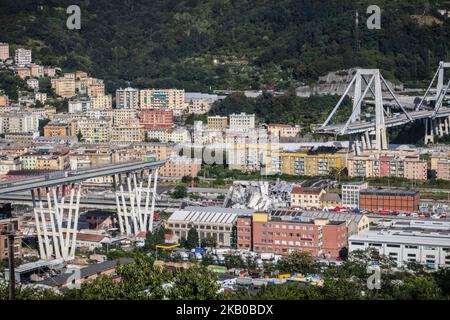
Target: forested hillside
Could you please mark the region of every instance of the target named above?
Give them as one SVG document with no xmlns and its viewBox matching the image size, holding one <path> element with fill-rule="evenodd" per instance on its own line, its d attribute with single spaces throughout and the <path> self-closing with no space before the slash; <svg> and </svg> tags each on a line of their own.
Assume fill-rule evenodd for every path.
<svg viewBox="0 0 450 320">
<path fill-rule="evenodd" d="M 440 15 L 436 10 L 445 6 L 445 1 L 401 0 L 364 1 L 336 0 L 105 0 L 33 0 L 1 0 L 0 5 L 0 41 L 12 44 L 12 49 L 22 46 L 32 48 L 34 57 L 42 63 L 61 66 L 68 70 L 79 68 L 87 70 L 97 77 L 106 79 L 109 91 L 130 81 L 133 86 L 177 87 L 189 90 L 268 88 L 280 89 L 291 88 L 312 81 L 329 71 L 356 66 L 381 68 L 386 78 L 414 84 L 418 81 L 429 82 L 439 60 L 449 59 L 450 19 Z M 381 30 L 367 30 L 366 25 L 366 8 L 373 3 L 378 5 L 383 9 Z M 66 7 L 77 3 L 81 9 L 81 31 L 67 30 L 66 25 Z M 360 12 L 359 32 L 355 34 L 355 10 Z"/>
</svg>

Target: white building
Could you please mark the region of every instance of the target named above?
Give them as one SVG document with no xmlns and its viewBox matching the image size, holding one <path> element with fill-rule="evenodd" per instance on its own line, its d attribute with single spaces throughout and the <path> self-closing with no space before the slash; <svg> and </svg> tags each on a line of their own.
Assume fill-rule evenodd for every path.
<svg viewBox="0 0 450 320">
<path fill-rule="evenodd" d="M 121 88 L 116 90 L 116 108 L 119 109 L 138 109 L 139 107 L 139 91 L 140 90 L 129 87 L 124 89 Z"/>
<path fill-rule="evenodd" d="M 434 269 L 441 267 L 450 267 L 450 222 L 446 221 L 422 220 L 418 221 L 397 221 L 387 228 L 373 230 L 360 234 L 349 237 L 349 252 L 357 250 L 364 250 L 367 248 L 374 248 L 384 255 L 395 261 L 398 267 L 404 266 L 407 262 L 417 262 Z"/>
<path fill-rule="evenodd" d="M 36 79 L 35 79 L 31 78 L 33 79 L 28 79 L 27 81 L 27 85 L 29 88 L 35 90 L 33 89 L 38 89 L 39 87 L 39 81 Z"/>
<path fill-rule="evenodd" d="M 88 99 L 78 99 L 76 100 L 69 100 L 68 105 L 69 114 L 70 113 L 77 113 L 84 112 L 89 109 L 90 109 L 90 100 Z"/>
<path fill-rule="evenodd" d="M 36 92 L 35 95 L 35 101 L 40 101 L 44 105 L 47 100 L 47 95 L 46 93 Z"/>
<path fill-rule="evenodd" d="M 15 63 L 20 66 L 28 66 L 31 64 L 32 60 L 32 51 L 26 49 L 20 48 L 15 51 Z"/>
<path fill-rule="evenodd" d="M 243 132 L 249 131 L 255 129 L 255 115 L 253 114 L 239 113 L 241 114 L 231 114 L 229 117 L 229 126 L 230 130 L 235 131 L 245 131 Z"/>
<path fill-rule="evenodd" d="M 343 207 L 351 209 L 354 209 L 359 208 L 359 203 L 360 191 L 368 188 L 368 183 L 366 182 L 351 182 L 343 184 L 342 185 L 342 203 Z"/>
<path fill-rule="evenodd" d="M 39 122 L 40 116 L 34 113 L 18 112 L 14 112 L 10 113 L 0 114 L 0 133 L 21 133 L 34 132 L 38 131 L 39 126 Z"/>
<path fill-rule="evenodd" d="M 253 213 L 253 210 L 236 209 L 216 207 L 186 207 L 185 209 L 175 211 L 169 218 L 167 222 L 172 233 L 182 239 L 186 239 L 189 231 L 191 228 L 195 228 L 199 235 L 199 245 L 202 239 L 209 237 L 216 239 L 218 247 L 230 247 L 232 243 L 232 230 L 238 215 L 243 214 L 249 215 Z"/>
</svg>

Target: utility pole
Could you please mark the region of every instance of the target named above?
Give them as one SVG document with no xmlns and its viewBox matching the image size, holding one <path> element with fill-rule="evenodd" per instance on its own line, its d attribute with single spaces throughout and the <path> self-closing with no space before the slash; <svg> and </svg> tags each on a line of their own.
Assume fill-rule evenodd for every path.
<svg viewBox="0 0 450 320">
<path fill-rule="evenodd" d="M 13 222 L 8 225 L 7 237 L 8 235 L 8 249 L 9 271 L 9 300 L 15 300 L 15 280 L 14 259 L 14 245 L 15 239 L 14 226 Z"/>
</svg>

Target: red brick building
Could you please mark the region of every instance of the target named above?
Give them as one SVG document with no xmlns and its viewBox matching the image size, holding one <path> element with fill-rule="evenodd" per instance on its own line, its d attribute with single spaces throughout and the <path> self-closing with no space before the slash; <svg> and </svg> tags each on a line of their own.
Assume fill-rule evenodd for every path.
<svg viewBox="0 0 450 320">
<path fill-rule="evenodd" d="M 414 190 L 388 189 L 366 189 L 360 191 L 360 210 L 367 210 L 371 211 L 376 210 L 402 211 L 403 212 L 414 212 L 419 210 L 420 196 L 419 192 Z"/>
<path fill-rule="evenodd" d="M 238 217 L 237 222 L 237 248 L 251 250 L 260 253 L 272 253 L 282 255 L 287 255 L 295 251 L 306 251 L 311 253 L 314 257 L 325 258 L 338 258 L 340 250 L 347 246 L 347 229 L 345 221 L 330 221 L 326 219 L 301 220 L 287 217 L 282 218 L 278 217 L 272 217 L 266 213 L 258 213 L 251 216 Z"/>
<path fill-rule="evenodd" d="M 140 124 L 144 125 L 144 129 L 171 129 L 173 125 L 173 111 L 169 110 L 155 109 L 147 109 L 145 110 L 141 110 L 139 114 Z"/>
</svg>

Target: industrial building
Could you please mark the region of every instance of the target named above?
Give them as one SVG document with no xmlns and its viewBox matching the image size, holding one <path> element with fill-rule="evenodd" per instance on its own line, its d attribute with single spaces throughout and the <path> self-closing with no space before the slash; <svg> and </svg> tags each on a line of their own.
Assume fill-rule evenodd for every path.
<svg viewBox="0 0 450 320">
<path fill-rule="evenodd" d="M 418 211 L 420 202 L 420 195 L 418 191 L 414 190 L 392 189 L 383 189 L 365 189 L 360 191 L 360 209 L 372 211 L 375 210 L 382 210 L 406 212 L 414 212 Z"/>
<path fill-rule="evenodd" d="M 410 262 L 415 262 L 424 264 L 430 268 L 435 269 L 439 267 L 450 267 L 450 222 L 423 220 L 414 220 L 412 221 L 399 221 L 393 222 L 388 226 L 383 226 L 358 235 L 354 235 L 349 238 L 349 252 L 357 250 L 364 250 L 368 248 L 373 248 L 377 250 L 382 254 L 388 257 L 396 263 L 399 268 Z"/>
<path fill-rule="evenodd" d="M 189 231 L 191 228 L 195 228 L 199 235 L 199 242 L 206 237 L 212 237 L 216 239 L 218 247 L 231 247 L 232 243 L 232 231 L 237 219 L 238 215 L 242 215 L 249 216 L 255 211 L 246 209 L 236 209 L 216 207 L 186 207 L 185 209 L 175 211 L 169 218 L 167 222 L 169 227 L 173 234 L 177 236 L 181 239 L 186 239 Z"/>
</svg>

